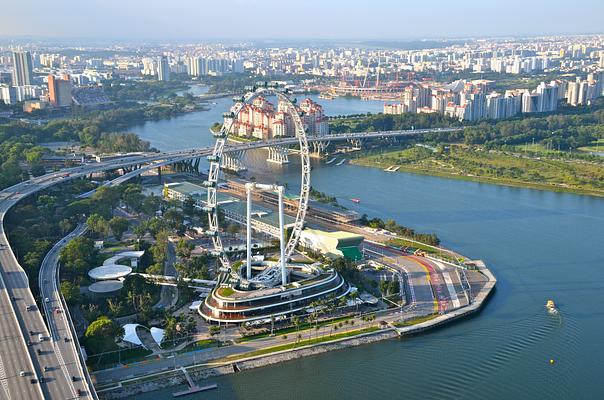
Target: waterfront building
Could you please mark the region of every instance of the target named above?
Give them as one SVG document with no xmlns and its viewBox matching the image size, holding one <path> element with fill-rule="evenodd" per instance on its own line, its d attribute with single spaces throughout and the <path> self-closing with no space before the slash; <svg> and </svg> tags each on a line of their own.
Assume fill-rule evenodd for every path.
<svg viewBox="0 0 604 400">
<path fill-rule="evenodd" d="M 275 111 L 274 105 L 262 96 L 258 96 L 251 104 L 244 104 L 238 115 L 237 120 L 233 122 L 233 131 L 235 135 L 243 137 L 252 137 L 260 139 L 266 139 L 287 136 L 292 136 L 294 132 L 293 122 L 290 117 L 286 112 L 287 108 L 282 104 L 278 104 L 278 109 Z M 298 110 L 301 114 L 301 118 L 305 128 L 308 133 L 314 135 L 325 135 L 329 133 L 327 119 L 324 114 L 322 106 L 314 102 L 310 99 L 305 99 L 299 104 Z M 231 123 L 231 114 L 229 113 L 224 116 L 224 124 Z M 232 106 L 231 113 L 236 112 L 236 106 Z"/>
<path fill-rule="evenodd" d="M 170 80 L 170 68 L 167 57 L 165 56 L 159 56 L 157 62 L 157 76 L 159 81 L 166 81 Z"/>
<path fill-rule="evenodd" d="M 21 86 L 32 85 L 33 82 L 32 78 L 33 70 L 33 61 L 31 55 L 29 51 L 14 51 L 12 55 L 13 66 L 12 83 L 13 86 Z"/>
<path fill-rule="evenodd" d="M 319 266 L 304 264 L 289 264 L 288 269 L 289 284 L 250 290 L 242 287 L 237 284 L 223 285 L 213 290 L 199 308 L 199 313 L 207 322 L 230 323 L 249 323 L 256 321 L 263 323 L 270 323 L 272 318 L 285 318 L 299 312 L 304 312 L 316 301 L 330 297 L 337 298 L 343 297 L 349 292 L 350 288 L 341 275 L 334 270 Z M 259 263 L 254 263 L 253 270 L 255 274 L 261 274 L 267 267 Z"/>
<path fill-rule="evenodd" d="M 329 128 L 327 118 L 324 114 L 323 107 L 317 103 L 308 98 L 300 103 L 299 107 L 303 114 L 301 119 L 307 133 L 311 135 L 325 135 L 329 133 Z"/>
<path fill-rule="evenodd" d="M 330 232 L 314 229 L 305 228 L 302 232 L 300 239 L 301 246 L 319 252 L 329 258 L 334 259 L 341 257 L 347 258 L 351 260 L 360 260 L 363 258 L 361 250 L 361 246 L 364 239 L 362 235 L 342 231 Z"/>
</svg>

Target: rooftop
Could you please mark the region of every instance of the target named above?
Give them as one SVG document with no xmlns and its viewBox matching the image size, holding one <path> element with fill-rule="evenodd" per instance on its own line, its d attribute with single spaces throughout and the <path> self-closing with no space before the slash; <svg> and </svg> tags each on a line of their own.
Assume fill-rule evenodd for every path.
<svg viewBox="0 0 604 400">
<path fill-rule="evenodd" d="M 94 280 L 114 280 L 128 276 L 132 272 L 132 268 L 124 265 L 113 264 L 111 265 L 104 265 L 93 269 L 88 272 L 89 277 Z"/>
</svg>

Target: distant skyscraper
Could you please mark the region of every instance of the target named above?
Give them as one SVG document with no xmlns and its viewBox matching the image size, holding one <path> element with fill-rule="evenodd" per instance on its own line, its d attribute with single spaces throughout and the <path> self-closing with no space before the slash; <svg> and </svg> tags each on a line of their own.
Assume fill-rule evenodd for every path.
<svg viewBox="0 0 604 400">
<path fill-rule="evenodd" d="M 572 82 L 569 82 L 567 88 L 567 103 L 573 106 L 577 106 L 579 98 L 580 80 Z"/>
<path fill-rule="evenodd" d="M 532 113 L 538 111 L 538 106 L 539 100 L 541 96 L 535 92 L 532 93 L 527 90 L 527 91 L 523 93 L 522 102 L 522 113 Z"/>
<path fill-rule="evenodd" d="M 49 100 L 52 105 L 56 107 L 66 107 L 72 105 L 72 98 L 71 93 L 72 89 L 71 80 L 69 76 L 67 75 L 62 78 L 57 78 L 53 75 L 49 75 L 48 78 Z"/>
<path fill-rule="evenodd" d="M 170 80 L 170 69 L 167 57 L 166 56 L 162 56 L 158 58 L 158 80 L 161 81 L 166 81 Z"/>
<path fill-rule="evenodd" d="M 23 86 L 32 84 L 32 75 L 33 63 L 32 58 L 30 52 L 26 51 L 14 51 L 13 54 L 13 69 L 12 80 L 13 86 Z"/>
<path fill-rule="evenodd" d="M 190 57 L 187 62 L 187 67 L 189 75 L 194 76 L 198 76 L 207 75 L 208 72 L 206 60 L 204 58 L 196 57 Z"/>
<path fill-rule="evenodd" d="M 558 91 L 558 87 L 556 83 L 548 84 L 543 82 L 537 87 L 536 91 L 540 96 L 538 102 L 536 112 L 551 112 L 557 110 Z"/>
<path fill-rule="evenodd" d="M 6 104 L 14 104 L 17 100 L 16 87 L 2 84 L 0 84 L 0 100 L 1 100 Z"/>
</svg>

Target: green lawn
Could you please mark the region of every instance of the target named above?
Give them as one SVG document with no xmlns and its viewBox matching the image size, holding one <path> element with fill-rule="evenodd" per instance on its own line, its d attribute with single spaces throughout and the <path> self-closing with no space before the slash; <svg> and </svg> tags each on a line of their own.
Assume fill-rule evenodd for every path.
<svg viewBox="0 0 604 400">
<path fill-rule="evenodd" d="M 604 152 L 604 139 L 600 139 L 598 140 L 590 143 L 590 145 L 588 146 L 578 148 L 578 150 L 589 152 Z"/>
<path fill-rule="evenodd" d="M 451 152 L 433 153 L 429 150 L 416 147 L 365 156 L 354 161 L 358 164 L 382 168 L 398 164 L 401 171 L 463 179 L 482 181 L 492 183 L 560 191 L 567 191 L 604 196 L 604 162 L 564 158 L 554 156 L 544 157 L 518 152 L 487 151 L 477 146 L 451 145 Z"/>
<path fill-rule="evenodd" d="M 222 287 L 224 288 L 219 288 L 217 291 L 218 295 L 225 297 L 231 296 L 231 295 L 235 293 L 234 289 L 233 289 L 229 287 Z"/>
<path fill-rule="evenodd" d="M 399 327 L 406 327 L 416 325 L 425 322 L 429 321 L 439 316 L 437 315 L 439 314 L 430 314 L 430 315 L 413 318 L 405 321 L 399 322 L 394 323 L 394 326 Z"/>
<path fill-rule="evenodd" d="M 205 339 L 190 344 L 188 345 L 184 348 L 178 351 L 178 353 L 184 353 L 197 350 L 214 347 L 218 347 L 219 343 L 217 340 L 213 339 Z"/>
<path fill-rule="evenodd" d="M 356 336 L 361 334 L 374 332 L 380 329 L 376 326 L 345 332 L 333 334 L 330 336 L 324 336 L 316 338 L 304 339 L 297 342 L 280 345 L 261 349 L 241 354 L 230 356 L 220 360 L 215 361 L 228 361 L 236 359 L 251 357 L 287 350 L 293 349 L 304 346 L 332 341 L 339 339 Z"/>
<path fill-rule="evenodd" d="M 288 327 L 274 330 L 274 335 L 278 336 L 308 329 L 317 326 L 321 327 L 346 321 L 347 321 L 353 318 L 348 316 L 346 317 L 342 317 L 329 320 L 321 321 L 316 324 L 307 323 L 299 324 L 301 325 L 297 328 L 293 326 Z M 245 336 L 239 339 L 238 338 L 238 342 L 245 342 L 270 336 L 270 331 L 253 335 Z"/>
<path fill-rule="evenodd" d="M 110 368 L 118 364 L 125 364 L 142 361 L 153 352 L 138 346 L 137 348 L 127 349 L 121 351 L 119 355 L 117 351 L 106 354 L 89 356 L 87 360 L 87 365 L 93 370 L 100 370 Z"/>
</svg>

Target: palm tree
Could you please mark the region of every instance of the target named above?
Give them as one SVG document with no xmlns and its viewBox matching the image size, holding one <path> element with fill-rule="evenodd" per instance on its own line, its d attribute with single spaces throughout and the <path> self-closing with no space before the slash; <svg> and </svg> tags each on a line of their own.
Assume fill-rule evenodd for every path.
<svg viewBox="0 0 604 400">
<path fill-rule="evenodd" d="M 270 316 L 271 324 L 271 329 L 270 336 L 273 336 L 274 329 L 275 317 L 275 316 L 271 314 Z"/>
<path fill-rule="evenodd" d="M 293 316 L 291 319 L 292 323 L 296 328 L 296 332 L 298 332 L 299 327 L 300 323 L 300 318 L 297 316 Z"/>
</svg>

